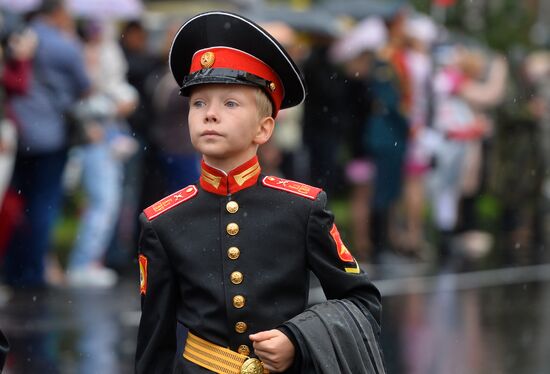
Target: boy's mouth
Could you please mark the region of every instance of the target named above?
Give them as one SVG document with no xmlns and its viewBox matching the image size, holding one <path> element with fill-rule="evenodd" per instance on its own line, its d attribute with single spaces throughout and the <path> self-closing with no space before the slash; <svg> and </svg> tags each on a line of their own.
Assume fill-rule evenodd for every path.
<svg viewBox="0 0 550 374">
<path fill-rule="evenodd" d="M 204 136 L 214 135 L 215 136 L 221 136 L 221 134 L 214 130 L 206 130 L 204 131 L 203 131 L 201 135 Z"/>
</svg>

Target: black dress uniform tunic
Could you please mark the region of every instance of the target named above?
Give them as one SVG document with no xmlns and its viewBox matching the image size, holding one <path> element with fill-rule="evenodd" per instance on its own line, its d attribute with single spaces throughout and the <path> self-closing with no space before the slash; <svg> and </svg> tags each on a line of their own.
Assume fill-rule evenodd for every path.
<svg viewBox="0 0 550 374">
<path fill-rule="evenodd" d="M 173 194 L 150 207 L 141 215 L 142 233 L 139 246 L 141 275 L 142 313 L 138 339 L 136 369 L 137 373 L 207 373 L 211 372 L 183 358 L 186 330 L 204 339 L 245 355 L 255 356 L 248 334 L 279 327 L 289 335 L 284 323 L 304 311 L 308 303 L 309 269 L 317 276 L 328 299 L 349 299 L 359 306 L 373 322 L 373 328 L 379 332 L 380 308 L 380 295 L 340 239 L 332 214 L 326 207 L 326 194 L 319 189 L 297 182 L 261 175 L 258 160 L 254 158 L 227 174 L 203 163 L 200 181 Z"/>
</svg>

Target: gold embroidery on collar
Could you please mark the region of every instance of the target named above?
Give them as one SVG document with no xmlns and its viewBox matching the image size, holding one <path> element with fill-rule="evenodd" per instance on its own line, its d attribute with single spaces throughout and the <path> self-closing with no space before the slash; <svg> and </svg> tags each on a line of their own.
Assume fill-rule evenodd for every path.
<svg viewBox="0 0 550 374">
<path fill-rule="evenodd" d="M 251 167 L 247 169 L 241 173 L 235 175 L 234 178 L 236 182 L 239 186 L 241 186 L 248 180 L 260 173 L 260 166 L 258 162 Z"/>
<path fill-rule="evenodd" d="M 210 173 L 203 169 L 201 170 L 201 174 L 205 182 L 209 183 L 211 185 L 215 188 L 218 189 L 219 186 L 222 178 L 218 176 L 216 176 Z"/>
</svg>

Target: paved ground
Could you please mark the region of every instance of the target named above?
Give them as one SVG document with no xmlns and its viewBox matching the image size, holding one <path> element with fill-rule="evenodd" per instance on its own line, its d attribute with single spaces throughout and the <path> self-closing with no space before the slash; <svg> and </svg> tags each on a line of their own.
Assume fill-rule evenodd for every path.
<svg viewBox="0 0 550 374">
<path fill-rule="evenodd" d="M 464 273 L 444 273 L 421 277 L 417 267 L 407 269 L 402 266 L 399 272 L 402 276 L 376 280 L 384 296 L 383 344 L 389 373 L 405 374 L 503 373 L 542 374 L 550 371 L 550 264 Z M 112 291 L 77 291 L 66 289 L 56 289 L 37 291 L 29 290 L 8 294 L 3 291 L 4 302 L 0 299 L 0 326 L 9 337 L 13 348 L 4 373 L 97 373 L 108 374 L 131 373 L 139 311 L 137 279 L 126 279 Z M 311 293 L 313 299 L 322 297 L 322 292 L 314 288 Z"/>
</svg>

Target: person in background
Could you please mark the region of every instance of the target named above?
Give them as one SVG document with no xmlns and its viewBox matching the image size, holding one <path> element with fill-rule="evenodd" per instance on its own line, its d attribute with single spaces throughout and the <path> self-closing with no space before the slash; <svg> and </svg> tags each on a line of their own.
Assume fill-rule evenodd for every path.
<svg viewBox="0 0 550 374">
<path fill-rule="evenodd" d="M 282 110 L 277 117 L 277 122 L 272 139 L 260 149 L 258 155 L 266 172 L 291 179 L 306 180 L 309 176 L 307 151 L 303 148 L 303 119 L 304 103 L 294 107 Z M 309 53 L 309 46 L 305 38 L 300 36 L 290 25 L 280 21 L 275 21 L 259 24 L 282 45 L 299 67 L 303 64 Z"/>
<path fill-rule="evenodd" d="M 539 147 L 545 171 L 550 170 L 550 52 L 546 50 L 544 51 L 534 51 L 525 58 L 524 65 L 525 75 L 530 86 L 534 94 L 529 103 L 529 111 L 537 120 L 537 124 L 540 134 Z M 542 188 L 546 199 L 550 199 L 550 177 L 546 171 Z"/>
<path fill-rule="evenodd" d="M 411 106 L 411 83 L 410 72 L 406 63 L 406 56 L 404 28 L 407 15 L 405 9 L 399 9 L 384 20 L 388 30 L 388 43 L 377 52 L 375 61 L 368 77 L 367 87 L 372 98 L 371 106 L 367 122 L 363 145 L 370 155 L 375 167 L 375 174 L 371 207 L 371 236 L 374 249 L 373 257 L 375 262 L 384 261 L 383 256 L 397 249 L 396 242 L 399 231 L 397 223 L 397 204 L 402 193 L 404 164 L 409 136 L 409 118 Z"/>
<path fill-rule="evenodd" d="M 499 124 L 489 112 L 503 101 L 507 86 L 508 76 L 508 64 L 506 58 L 502 55 L 472 48 L 460 51 L 460 66 L 465 75 L 465 79 L 460 86 L 460 95 L 470 106 L 475 116 L 480 123 L 485 123 L 485 131 L 477 136 L 472 137 L 468 143 L 463 166 L 463 171 L 460 207 L 460 222 L 457 228 L 459 241 L 464 249 L 468 257 L 481 257 L 489 252 L 493 244 L 494 240 L 491 234 L 481 228 L 476 206 L 479 197 L 484 190 L 487 175 L 488 151 L 488 146 L 492 141 L 495 129 Z"/>
<path fill-rule="evenodd" d="M 17 127 L 10 109 L 10 99 L 15 96 L 25 94 L 29 88 L 32 71 L 32 61 L 37 43 L 36 34 L 24 24 L 22 19 L 13 14 L 5 13 L 0 13 L 0 99 L 1 103 L 0 108 L 0 259 L 2 259 L 8 242 L 19 219 L 22 214 L 22 207 L 21 200 L 16 191 L 9 188 L 11 180 L 17 152 Z"/>
<path fill-rule="evenodd" d="M 153 72 L 156 72 L 164 63 L 159 57 L 150 51 L 148 44 L 148 33 L 142 21 L 136 20 L 126 22 L 121 28 L 120 33 L 120 44 L 128 65 L 126 76 L 128 81 L 138 92 L 140 100 L 136 110 L 129 116 L 128 121 L 136 138 L 143 142 L 147 140 L 149 127 L 152 116 L 151 91 L 148 86 L 149 78 Z"/>
<path fill-rule="evenodd" d="M 66 114 L 80 98 L 89 93 L 91 86 L 85 68 L 81 47 L 75 37 L 68 32 L 74 29 L 72 19 L 62 0 L 43 0 L 36 17 L 30 25 L 38 39 L 38 45 L 33 61 L 33 72 L 28 91 L 24 94 L 15 96 L 10 100 L 10 107 L 19 129 L 19 143 L 13 182 L 15 190 L 20 191 L 25 205 L 23 222 L 18 226 L 10 243 L 6 259 L 6 282 L 15 286 L 45 286 L 45 258 L 50 248 L 52 230 L 60 208 L 62 197 L 62 177 L 67 155 L 67 131 Z"/>
<path fill-rule="evenodd" d="M 515 163 L 519 169 L 508 168 L 511 172 L 501 174 L 510 177 L 510 181 L 529 179 L 531 183 L 522 184 L 522 188 L 511 190 L 503 186 L 502 191 L 506 198 L 505 211 L 507 215 L 503 217 L 503 226 L 506 231 L 509 245 L 509 261 L 513 263 L 540 263 L 548 258 L 546 249 L 550 243 L 550 233 L 542 223 L 548 221 L 548 204 L 550 197 L 550 50 L 536 50 L 526 56 L 522 66 L 524 74 L 518 76 L 526 77 L 525 84 L 529 91 L 528 111 L 529 117 L 533 122 L 532 131 L 526 133 L 531 135 L 524 143 L 524 147 L 516 147 L 516 151 L 511 155 L 506 143 L 501 147 L 502 151 L 522 161 Z M 517 137 L 514 132 L 512 141 L 516 141 Z M 530 154 L 532 158 L 525 159 Z M 537 145 L 533 149 L 533 143 Z"/>
<path fill-rule="evenodd" d="M 428 16 L 414 15 L 407 18 L 405 25 L 406 43 L 405 59 L 410 75 L 411 85 L 410 132 L 405 161 L 404 176 L 404 186 L 402 198 L 403 222 L 402 229 L 398 231 L 396 240 L 397 248 L 401 253 L 418 258 L 425 257 L 426 243 L 424 236 L 425 180 L 430 167 L 431 155 L 426 143 L 430 134 L 429 126 L 432 94 L 431 89 L 431 81 L 433 74 L 431 47 L 436 40 L 438 31 L 436 25 Z"/>
<path fill-rule="evenodd" d="M 471 50 L 461 46 L 451 46 L 440 53 L 440 62 L 434 78 L 435 109 L 433 127 L 442 134 L 441 144 L 435 154 L 436 167 L 430 179 L 431 196 L 434 208 L 434 223 L 440 234 L 439 257 L 442 265 L 450 265 L 455 258 L 453 248 L 456 237 L 459 232 L 462 243 L 461 248 L 480 257 L 489 250 L 491 238 L 485 233 L 476 231 L 475 213 L 472 209 L 473 200 L 480 190 L 482 173 L 481 166 L 484 161 L 482 154 L 482 142 L 492 134 L 492 121 L 483 111 L 499 102 L 503 96 L 507 73 L 507 64 L 501 56 L 490 57 L 478 50 Z M 460 211 L 461 201 L 466 201 L 467 210 Z"/>
<path fill-rule="evenodd" d="M 371 260 L 373 251 L 370 233 L 370 219 L 372 191 L 375 175 L 375 167 L 368 149 L 366 149 L 364 140 L 367 133 L 367 121 L 372 98 L 369 93 L 367 82 L 376 59 L 376 54 L 387 42 L 387 29 L 381 19 L 373 17 L 363 20 L 335 43 L 331 47 L 329 55 L 333 63 L 342 65 L 348 80 L 348 110 L 353 113 L 349 139 L 351 154 L 350 160 L 346 166 L 346 176 L 352 187 L 351 198 L 351 219 L 354 248 L 358 259 L 365 261 Z"/>
<path fill-rule="evenodd" d="M 190 184 L 198 179 L 200 171 L 200 157 L 193 147 L 190 139 L 187 120 L 189 105 L 186 98 L 182 98 L 179 94 L 179 87 L 174 80 L 166 63 L 157 72 L 159 78 L 157 83 L 152 89 L 152 100 L 153 118 L 149 132 L 151 141 L 153 145 L 151 152 L 155 152 L 157 156 L 157 162 L 162 173 L 162 178 L 156 182 L 164 185 L 158 198 L 177 191 L 183 185 Z M 172 40 L 180 25 L 168 27 L 165 38 L 165 43 L 162 53 L 167 60 Z"/>
<path fill-rule="evenodd" d="M 162 195 L 163 184 L 157 182 L 162 179 L 162 171 L 156 167 L 158 154 L 152 139 L 151 124 L 154 120 L 153 89 L 158 81 L 158 72 L 162 70 L 165 64 L 156 52 L 150 50 L 148 31 L 141 20 L 131 20 L 121 25 L 119 42 L 127 62 L 128 67 L 126 79 L 138 92 L 139 102 L 136 109 L 127 119 L 132 135 L 139 143 L 138 151 L 125 163 L 123 190 L 120 215 L 115 234 L 107 255 L 107 261 L 113 267 L 123 270 L 128 259 L 117 257 L 122 253 L 135 253 L 139 232 L 139 225 L 136 217 L 139 211 Z"/>
<path fill-rule="evenodd" d="M 138 97 L 137 92 L 126 80 L 126 62 L 120 47 L 110 33 L 109 24 L 91 20 L 83 22 L 80 28 L 85 47 L 84 49 L 87 71 L 93 82 L 93 94 L 81 101 L 75 109 L 75 116 L 84 123 L 87 143 L 75 149 L 75 156 L 80 160 L 82 167 L 82 179 L 86 200 L 86 205 L 81 220 L 75 243 L 70 255 L 67 270 L 67 280 L 69 285 L 77 287 L 111 287 L 116 283 L 117 277 L 116 272 L 104 266 L 104 255 L 112 238 L 119 214 L 123 182 L 123 164 L 137 149 L 137 142 L 130 136 L 125 119 L 136 108 Z"/>
<path fill-rule="evenodd" d="M 310 169 L 309 183 L 321 186 L 331 195 L 343 186 L 342 169 L 339 162 L 344 146 L 345 134 L 350 124 L 347 107 L 347 94 L 348 87 L 345 75 L 340 66 L 333 64 L 328 57 L 328 52 L 336 36 L 326 35 L 312 35 L 310 52 L 302 66 L 305 78 L 309 86 L 309 93 L 303 104 L 303 142 L 308 152 Z"/>
<path fill-rule="evenodd" d="M 14 164 L 17 146 L 17 139 L 16 126 L 10 113 L 9 104 L 10 96 L 25 94 L 28 89 L 32 70 L 32 61 L 37 43 L 36 35 L 32 30 L 19 26 L 19 30 L 11 29 L 15 28 L 6 17 L 17 17 L 13 14 L 0 14 L 0 61 L 1 87 L 0 98 L 2 102 L 0 108 L 0 159 L 0 206 L 10 181 Z"/>
</svg>

